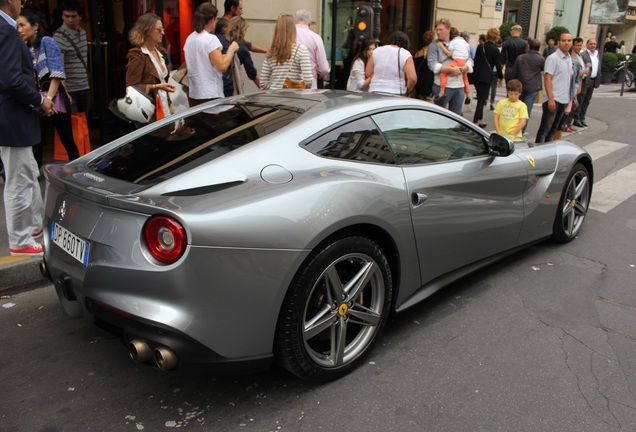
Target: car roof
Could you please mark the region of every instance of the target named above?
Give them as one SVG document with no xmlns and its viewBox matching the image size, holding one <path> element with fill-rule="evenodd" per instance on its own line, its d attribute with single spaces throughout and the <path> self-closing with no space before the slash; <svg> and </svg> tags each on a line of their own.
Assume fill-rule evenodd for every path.
<svg viewBox="0 0 636 432">
<path fill-rule="evenodd" d="M 366 109 L 370 109 L 393 106 L 410 105 L 422 105 L 435 106 L 416 99 L 387 94 L 352 92 L 341 90 L 278 90 L 245 95 L 242 99 L 247 103 L 260 103 L 277 106 L 288 109 L 297 110 L 307 114 L 318 114 L 326 110 L 350 109 L 359 105 L 364 105 Z M 233 100 L 241 103 L 241 97 Z"/>
</svg>

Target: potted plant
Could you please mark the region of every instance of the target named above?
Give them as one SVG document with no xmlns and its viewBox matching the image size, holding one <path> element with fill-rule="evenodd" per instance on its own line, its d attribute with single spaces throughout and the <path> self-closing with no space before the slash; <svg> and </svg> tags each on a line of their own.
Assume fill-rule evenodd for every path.
<svg viewBox="0 0 636 432">
<path fill-rule="evenodd" d="M 550 29 L 545 35 L 546 44 L 551 38 L 553 41 L 558 42 L 562 33 L 570 33 L 568 29 L 566 27 L 562 26 L 555 26 Z"/>
</svg>

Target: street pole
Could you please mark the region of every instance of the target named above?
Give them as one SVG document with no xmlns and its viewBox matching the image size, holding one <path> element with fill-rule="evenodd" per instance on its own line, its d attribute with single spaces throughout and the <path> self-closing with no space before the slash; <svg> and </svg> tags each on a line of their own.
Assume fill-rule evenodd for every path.
<svg viewBox="0 0 636 432">
<path fill-rule="evenodd" d="M 379 44 L 380 26 L 380 13 L 382 8 L 380 0 L 372 0 L 372 8 L 374 12 L 373 36 L 373 39 L 376 44 Z"/>
</svg>

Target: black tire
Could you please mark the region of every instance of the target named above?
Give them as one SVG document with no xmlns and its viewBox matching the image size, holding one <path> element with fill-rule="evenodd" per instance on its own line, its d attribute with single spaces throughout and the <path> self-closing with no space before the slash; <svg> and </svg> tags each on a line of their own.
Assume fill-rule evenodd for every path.
<svg viewBox="0 0 636 432">
<path fill-rule="evenodd" d="M 563 192 L 560 199 L 554 223 L 552 240 L 561 243 L 567 243 L 573 240 L 577 236 L 581 229 L 589 206 L 591 195 L 591 180 L 587 168 L 582 164 L 578 163 L 573 168 L 567 178 Z"/>
<path fill-rule="evenodd" d="M 288 371 L 301 378 L 323 382 L 339 378 L 354 369 L 368 353 L 384 327 L 390 309 L 393 288 L 391 270 L 386 256 L 378 244 L 366 237 L 355 235 L 336 237 L 318 246 L 303 264 L 296 275 L 284 300 L 277 324 L 274 351 L 276 362 Z"/>
</svg>

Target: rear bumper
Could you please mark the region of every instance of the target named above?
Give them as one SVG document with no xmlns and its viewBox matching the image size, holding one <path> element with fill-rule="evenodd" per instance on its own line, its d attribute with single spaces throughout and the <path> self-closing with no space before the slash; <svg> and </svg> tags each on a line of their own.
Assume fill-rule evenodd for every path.
<svg viewBox="0 0 636 432">
<path fill-rule="evenodd" d="M 85 313 L 94 324 L 117 337 L 127 346 L 132 340 L 140 339 L 146 342 L 153 350 L 158 347 L 167 347 L 175 353 L 179 360 L 179 365 L 188 365 L 201 364 L 210 365 L 214 372 L 225 373 L 233 373 L 256 372 L 270 369 L 273 360 L 271 355 L 265 356 L 245 358 L 226 358 L 186 335 L 170 327 L 138 317 L 91 298 L 85 298 Z"/>
</svg>

